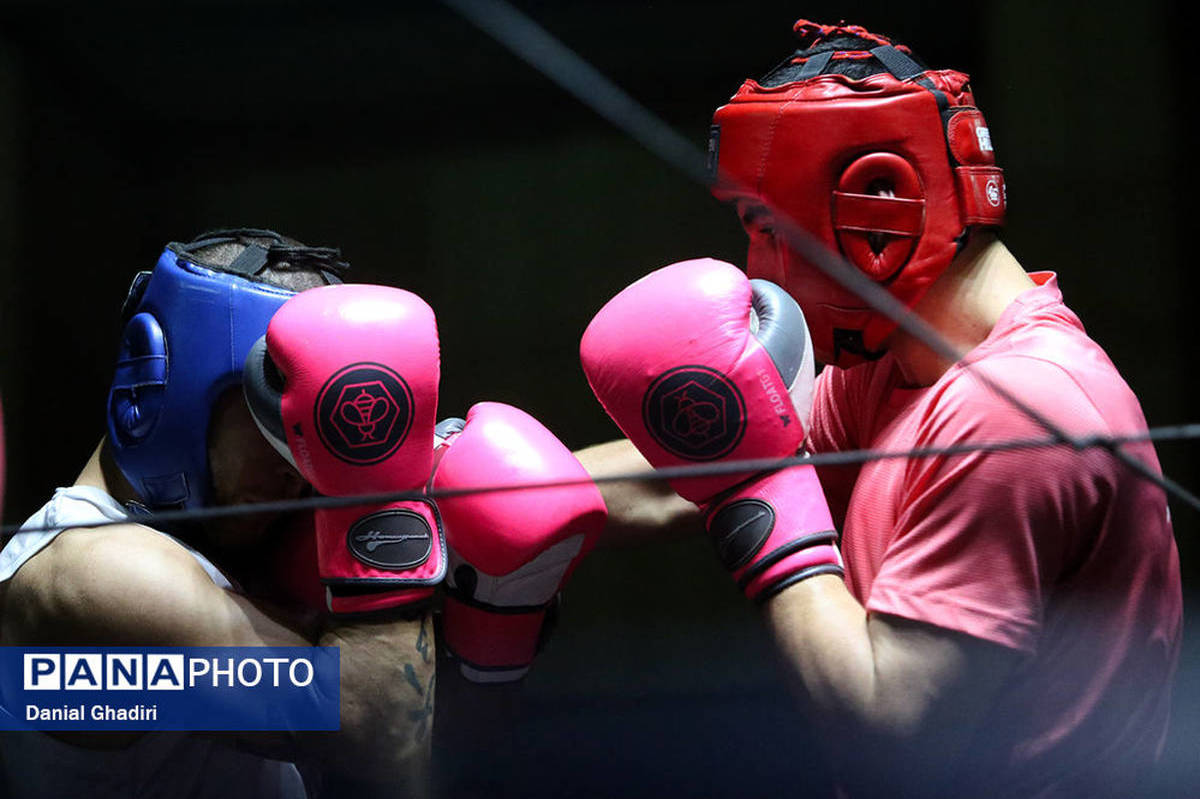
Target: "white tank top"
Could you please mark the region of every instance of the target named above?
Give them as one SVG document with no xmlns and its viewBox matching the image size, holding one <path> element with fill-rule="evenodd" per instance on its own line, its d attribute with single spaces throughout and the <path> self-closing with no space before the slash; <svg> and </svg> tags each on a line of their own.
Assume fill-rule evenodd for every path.
<svg viewBox="0 0 1200 799">
<path fill-rule="evenodd" d="M 40 732 L 0 734 L 0 795 L 15 799 L 73 797 L 112 799 L 135 797 L 195 797 L 209 799 L 305 799 L 307 793 L 294 764 L 262 758 L 228 748 L 215 740 L 182 732 L 148 733 L 124 750 L 93 750 L 69 745 Z M 57 489 L 52 499 L 31 517 L 0 552 L 0 583 L 10 579 L 17 570 L 63 531 L 91 521 L 131 519 L 130 514 L 115 499 L 95 487 L 75 486 Z M 186 548 L 219 587 L 230 589 L 230 581 L 204 556 L 171 536 L 167 536 Z M 33 527 L 51 527 L 49 531 L 26 531 Z"/>
</svg>

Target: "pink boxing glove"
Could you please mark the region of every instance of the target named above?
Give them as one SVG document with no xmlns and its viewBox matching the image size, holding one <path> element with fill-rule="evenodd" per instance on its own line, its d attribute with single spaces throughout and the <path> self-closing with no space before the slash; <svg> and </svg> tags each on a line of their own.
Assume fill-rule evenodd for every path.
<svg viewBox="0 0 1200 799">
<path fill-rule="evenodd" d="M 345 284 L 303 291 L 287 301 L 272 318 L 266 334 L 249 352 L 243 377 L 246 397 L 256 423 L 273 446 L 322 494 L 336 496 L 405 491 L 422 492 L 431 471 L 439 371 L 438 337 L 433 312 L 425 302 L 411 292 L 380 286 Z M 345 614 L 384 610 L 429 599 L 446 572 L 445 543 L 434 503 L 420 499 L 367 508 L 360 506 L 315 511 L 318 572 L 327 589 L 327 603 L 332 613 Z"/>
<path fill-rule="evenodd" d="M 547 428 L 519 409 L 501 403 L 480 403 L 471 408 L 465 421 L 454 419 L 441 422 L 437 431 L 446 439 L 431 483 L 435 492 L 484 486 L 533 484 L 571 480 L 582 481 L 570 486 L 463 494 L 436 499 L 445 525 L 450 559 L 443 624 L 447 648 L 460 659 L 462 675 L 477 683 L 513 682 L 526 674 L 536 654 L 548 608 L 602 530 L 608 515 L 600 493 L 581 464 Z"/>
<path fill-rule="evenodd" d="M 749 280 L 736 266 L 710 259 L 698 259 L 667 266 L 632 284 L 605 305 L 586 329 L 581 345 L 582 365 L 595 395 L 620 428 L 654 467 L 794 456 L 803 444 L 814 382 L 811 344 L 800 307 L 783 289 L 764 280 Z M 720 558 L 747 596 L 760 602 L 807 576 L 844 573 L 829 509 L 812 466 L 797 466 L 774 472 L 729 474 L 673 480 L 671 484 L 681 496 L 701 506 Z"/>
</svg>

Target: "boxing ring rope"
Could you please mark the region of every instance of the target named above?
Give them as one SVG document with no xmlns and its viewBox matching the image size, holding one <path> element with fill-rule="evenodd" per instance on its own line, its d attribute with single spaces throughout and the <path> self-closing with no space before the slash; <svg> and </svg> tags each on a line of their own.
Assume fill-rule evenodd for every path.
<svg viewBox="0 0 1200 799">
<path fill-rule="evenodd" d="M 591 483 L 656 482 L 716 475 L 775 471 L 799 465 L 826 466 L 847 466 L 888 459 L 910 459 L 964 455 L 975 452 L 997 452 L 1026 450 L 1065 445 L 1059 438 L 1048 436 L 990 442 L 976 442 L 940 447 L 928 447 L 896 451 L 865 449 L 767 459 L 750 459 L 616 473 L 594 477 L 542 482 L 481 485 L 450 489 L 431 489 L 426 492 L 403 491 L 343 496 L 316 496 L 308 498 L 146 513 L 127 519 L 97 521 L 71 525 L 80 528 L 98 528 L 132 523 L 167 525 L 262 513 L 275 513 L 381 504 L 430 498 L 435 499 L 483 493 L 549 489 Z M 1100 435 L 1077 438 L 1081 449 L 1118 447 L 1122 444 L 1146 441 L 1175 441 L 1200 439 L 1200 423 L 1152 428 L 1142 432 L 1125 435 Z M 54 526 L 20 528 L 19 524 L 0 527 L 0 535 L 10 535 L 19 529 L 35 532 L 61 529 Z"/>
<path fill-rule="evenodd" d="M 526 15 L 502 0 L 441 0 L 447 6 L 693 182 L 709 187 L 714 179 L 706 170 L 703 152 Z M 1200 510 L 1200 497 L 1167 476 L 1157 474 L 1121 446 L 1144 441 L 1186 441 L 1200 439 L 1200 423 L 1157 427 L 1131 434 L 1070 435 L 1020 398 L 966 363 L 963 370 L 1048 432 L 1046 437 L 920 448 L 901 451 L 859 450 L 796 456 L 782 459 L 757 459 L 643 470 L 595 477 L 593 483 L 655 482 L 715 475 L 773 471 L 804 464 L 816 466 L 853 465 L 877 460 L 962 455 L 974 452 L 1016 451 L 1067 445 L 1078 451 L 1101 447 L 1132 471 L 1196 510 Z M 506 491 L 545 489 L 587 483 L 587 479 L 531 483 L 484 485 L 445 490 L 393 492 L 334 497 L 318 496 L 300 499 L 145 513 L 126 520 L 104 520 L 72 526 L 95 528 L 131 523 L 166 525 L 261 513 L 280 513 Z M 957 363 L 966 355 L 901 302 L 830 250 L 799 225 L 772 207 L 777 230 L 794 250 L 939 355 Z M 0 526 L 0 536 L 10 535 L 22 528 L 18 525 Z M 27 531 L 58 529 L 27 527 Z M 721 176 L 725 185 L 737 185 Z"/>
<path fill-rule="evenodd" d="M 726 175 L 708 175 L 703 154 L 685 138 L 530 18 L 503 0 L 442 0 L 443 3 L 644 147 L 691 180 L 708 188 L 717 183 L 754 196 L 755 192 Z M 781 233 L 793 250 L 940 356 L 952 362 L 961 362 L 967 353 L 959 349 L 888 292 L 823 245 L 814 236 L 781 211 L 767 204 L 774 217 L 776 232 Z M 1073 437 L 1032 406 L 966 362 L 961 363 L 964 371 L 1064 444 L 1079 450 L 1097 437 Z M 1200 498 L 1173 480 L 1157 473 L 1136 457 L 1114 444 L 1088 444 L 1102 447 L 1132 471 L 1199 511 Z"/>
</svg>

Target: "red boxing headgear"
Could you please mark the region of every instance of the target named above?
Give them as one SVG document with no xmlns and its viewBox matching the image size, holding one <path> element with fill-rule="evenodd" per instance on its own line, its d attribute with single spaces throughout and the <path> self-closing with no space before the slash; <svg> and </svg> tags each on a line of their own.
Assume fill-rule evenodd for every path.
<svg viewBox="0 0 1200 799">
<path fill-rule="evenodd" d="M 885 43 L 865 51 L 826 52 L 797 60 L 803 64 L 796 80 L 773 88 L 748 79 L 730 101 L 714 114 L 709 166 L 719 169 L 713 192 L 718 199 L 760 202 L 802 227 L 911 308 L 952 261 L 971 226 L 1000 227 L 1006 205 L 1003 171 L 996 166 L 988 129 L 972 98 L 966 74 L 950 70 L 926 71 L 895 47 L 857 27 L 817 26 L 800 20 L 797 33 L 843 33 Z M 747 272 L 783 285 L 803 306 L 819 360 L 843 366 L 877 357 L 896 324 L 776 240 L 770 248 L 752 242 Z M 888 70 L 859 80 L 823 72 L 834 58 L 874 58 Z"/>
</svg>

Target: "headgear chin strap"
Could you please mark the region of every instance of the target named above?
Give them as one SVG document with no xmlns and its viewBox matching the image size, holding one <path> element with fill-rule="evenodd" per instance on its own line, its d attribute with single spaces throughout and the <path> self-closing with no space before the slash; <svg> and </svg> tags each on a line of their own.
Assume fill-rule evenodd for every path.
<svg viewBox="0 0 1200 799">
<path fill-rule="evenodd" d="M 286 260 L 292 267 L 308 266 L 322 271 L 330 282 L 340 282 L 337 275 L 347 267 L 335 249 L 292 246 L 271 230 L 239 229 L 205 234 L 189 243 L 169 243 L 152 271 L 136 275 L 125 304 L 125 326 L 107 405 L 108 437 L 115 462 L 148 508 L 191 508 L 210 502 L 212 485 L 207 452 L 209 421 L 216 401 L 224 390 L 240 384 L 243 363 L 252 344 L 266 332 L 269 319 L 294 292 L 260 282 L 257 276 L 269 266 Z M 195 253 L 203 248 L 226 243 L 245 246 L 228 267 L 205 263 Z"/>
<path fill-rule="evenodd" d="M 883 44 L 866 51 L 820 53 L 805 60 L 796 81 L 769 88 L 749 79 L 715 115 L 710 150 L 720 171 L 712 193 L 722 200 L 746 199 L 766 205 L 802 227 L 912 308 L 952 261 L 971 226 L 1002 226 L 1006 200 L 1002 170 L 996 166 L 987 125 L 974 103 L 966 74 L 950 70 L 926 71 L 894 46 Z M 883 342 L 897 325 L 780 243 L 772 249 L 777 263 L 750 262 L 751 276 L 781 281 L 803 306 L 820 360 L 844 366 L 882 355 Z M 887 71 L 859 80 L 824 72 L 837 56 L 875 58 Z M 751 248 L 761 258 L 764 250 Z"/>
</svg>

